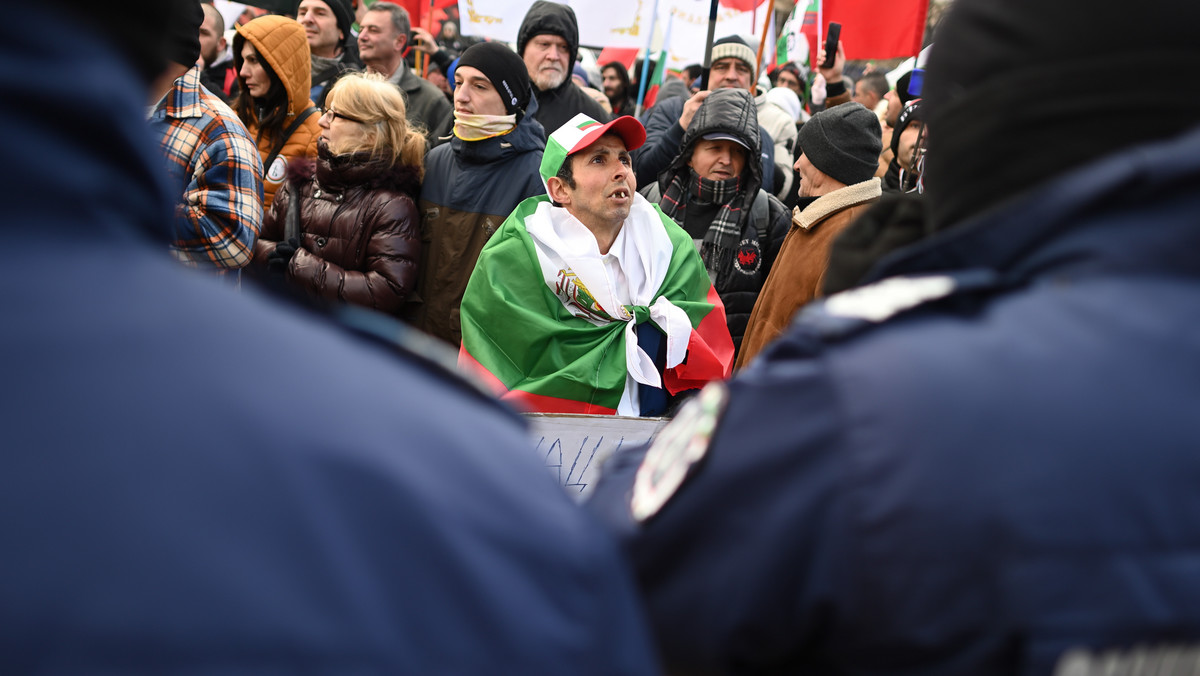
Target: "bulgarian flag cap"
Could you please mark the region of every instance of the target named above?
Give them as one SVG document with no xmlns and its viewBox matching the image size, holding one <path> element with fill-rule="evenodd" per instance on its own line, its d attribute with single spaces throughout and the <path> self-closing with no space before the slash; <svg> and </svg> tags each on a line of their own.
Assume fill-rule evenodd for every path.
<svg viewBox="0 0 1200 676">
<path fill-rule="evenodd" d="M 549 193 L 548 180 L 557 174 L 567 157 L 589 146 L 602 136 L 610 131 L 616 134 L 624 141 L 627 150 L 631 151 L 643 145 L 646 139 L 645 129 L 637 119 L 631 116 L 621 116 L 605 124 L 600 123 L 581 112 L 551 134 L 548 139 L 540 167 L 540 174 Z"/>
</svg>

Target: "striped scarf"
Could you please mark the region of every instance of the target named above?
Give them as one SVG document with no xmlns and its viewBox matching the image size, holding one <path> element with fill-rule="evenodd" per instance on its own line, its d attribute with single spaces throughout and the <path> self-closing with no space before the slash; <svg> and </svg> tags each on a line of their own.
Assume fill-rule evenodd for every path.
<svg viewBox="0 0 1200 676">
<path fill-rule="evenodd" d="M 745 210 L 745 188 L 740 176 L 720 181 L 701 178 L 690 166 L 687 173 L 679 172 L 673 177 L 659 204 L 664 213 L 682 227 L 685 219 L 686 205 L 689 200 L 702 204 L 717 204 L 721 207 L 706 231 L 701 243 L 700 254 L 707 271 L 715 275 L 717 289 L 724 288 L 727 276 L 731 273 L 733 256 L 740 242 L 742 221 Z"/>
</svg>

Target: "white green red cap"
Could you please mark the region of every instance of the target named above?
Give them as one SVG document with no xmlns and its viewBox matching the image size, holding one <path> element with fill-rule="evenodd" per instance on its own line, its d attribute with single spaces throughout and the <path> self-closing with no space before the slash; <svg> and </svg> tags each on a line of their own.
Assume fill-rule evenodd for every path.
<svg viewBox="0 0 1200 676">
<path fill-rule="evenodd" d="M 645 129 L 637 119 L 631 116 L 621 116 L 607 123 L 600 123 L 581 112 L 551 134 L 547 141 L 540 167 L 540 174 L 549 193 L 548 180 L 557 174 L 567 157 L 591 145 L 602 136 L 611 131 L 622 139 L 629 152 L 644 144 L 646 137 Z"/>
</svg>

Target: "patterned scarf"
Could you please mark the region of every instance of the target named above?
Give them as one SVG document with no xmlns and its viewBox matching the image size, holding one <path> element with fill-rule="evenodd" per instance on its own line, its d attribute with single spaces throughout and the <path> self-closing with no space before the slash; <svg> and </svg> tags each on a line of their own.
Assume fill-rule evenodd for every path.
<svg viewBox="0 0 1200 676">
<path fill-rule="evenodd" d="M 677 172 L 660 201 L 660 207 L 664 213 L 682 227 L 685 219 L 686 203 L 690 200 L 700 204 L 715 204 L 721 207 L 706 231 L 701 243 L 700 254 L 707 271 L 716 275 L 716 289 L 722 289 L 727 276 L 731 273 L 733 256 L 740 242 L 741 228 L 744 212 L 745 188 L 740 176 L 720 181 L 701 178 L 690 166 L 687 173 Z"/>
</svg>

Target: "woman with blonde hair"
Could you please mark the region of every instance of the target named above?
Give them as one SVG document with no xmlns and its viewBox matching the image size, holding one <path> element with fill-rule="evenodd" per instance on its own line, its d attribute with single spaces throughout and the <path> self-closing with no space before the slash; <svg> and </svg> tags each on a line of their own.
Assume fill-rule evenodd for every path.
<svg viewBox="0 0 1200 676">
<path fill-rule="evenodd" d="M 424 172 L 425 135 L 405 122 L 405 104 L 400 91 L 377 74 L 350 73 L 337 81 L 328 95 L 320 120 L 317 161 L 294 163 L 265 220 L 262 234 L 256 246 L 255 262 L 279 273 L 316 297 L 339 300 L 398 316 L 417 278 L 420 249 L 420 219 L 415 204 Z"/>
</svg>

